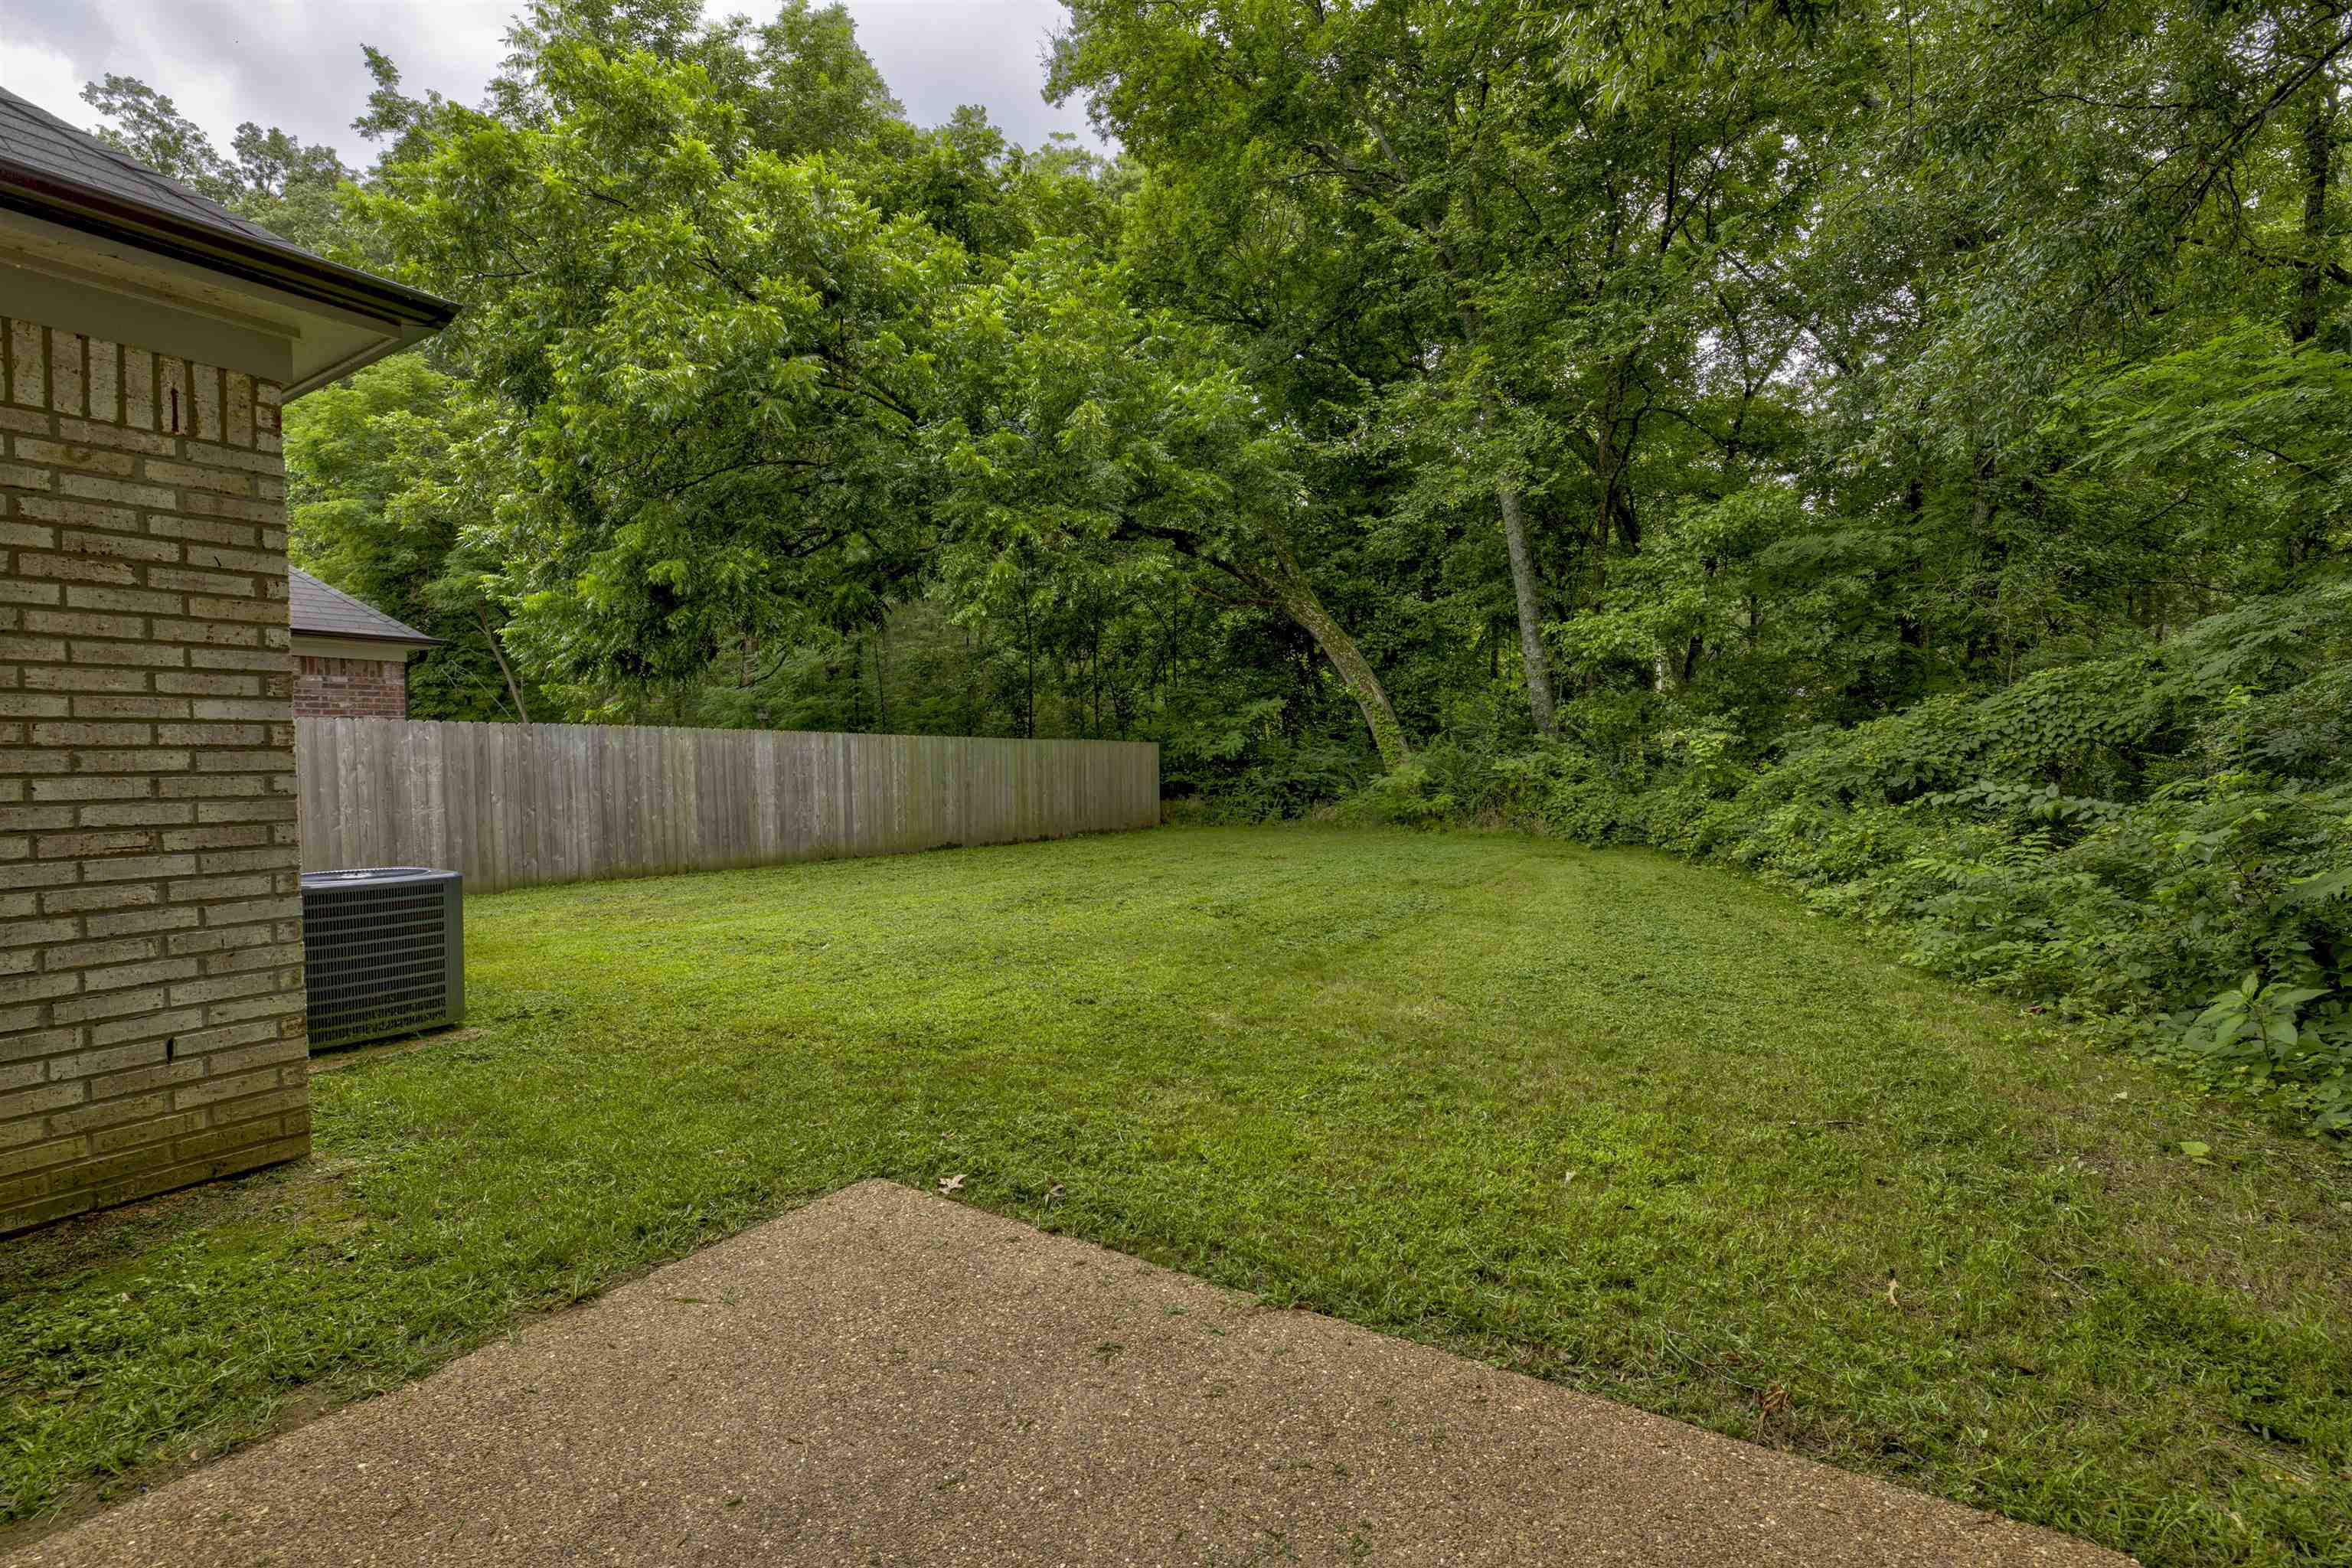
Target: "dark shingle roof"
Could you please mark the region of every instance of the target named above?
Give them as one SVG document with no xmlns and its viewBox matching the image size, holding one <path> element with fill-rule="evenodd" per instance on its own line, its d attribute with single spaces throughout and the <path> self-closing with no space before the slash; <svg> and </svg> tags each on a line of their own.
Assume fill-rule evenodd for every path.
<svg viewBox="0 0 2352 1568">
<path fill-rule="evenodd" d="M 294 634 L 406 644 L 415 647 L 438 647 L 438 640 L 428 637 L 299 569 L 289 568 L 289 620 Z"/>
<path fill-rule="evenodd" d="M 184 184 L 149 168 L 20 96 L 0 87 L 0 158 L 143 207 L 236 235 L 249 241 L 314 261 L 322 259 L 230 211 Z"/>
</svg>

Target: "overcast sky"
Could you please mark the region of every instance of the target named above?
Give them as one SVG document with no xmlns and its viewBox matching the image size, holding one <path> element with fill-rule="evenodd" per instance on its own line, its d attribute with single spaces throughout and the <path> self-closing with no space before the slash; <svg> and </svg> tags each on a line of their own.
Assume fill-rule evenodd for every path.
<svg viewBox="0 0 2352 1568">
<path fill-rule="evenodd" d="M 113 72 L 137 77 L 171 97 L 224 148 L 238 121 L 279 125 L 307 141 L 329 140 L 355 165 L 370 160 L 367 144 L 348 130 L 371 87 L 360 56 L 362 41 L 387 52 L 402 69 L 404 90 L 421 96 L 428 87 L 466 103 L 475 102 L 501 53 L 500 38 L 515 0 L 0 0 L 0 84 L 80 126 L 95 118 L 78 95 L 83 83 Z M 1014 141 L 1032 146 L 1057 129 L 1091 138 L 1081 106 L 1056 109 L 1041 100 L 1045 40 L 1064 14 L 1059 0 L 846 0 L 863 45 L 918 124 L 940 123 L 961 103 L 979 102 Z M 774 0 L 712 0 L 711 12 L 773 16 Z"/>
</svg>

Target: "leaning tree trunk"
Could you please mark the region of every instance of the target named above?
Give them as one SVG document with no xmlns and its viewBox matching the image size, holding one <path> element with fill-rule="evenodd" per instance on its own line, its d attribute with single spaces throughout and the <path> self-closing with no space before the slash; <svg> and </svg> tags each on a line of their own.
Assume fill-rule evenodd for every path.
<svg viewBox="0 0 2352 1568">
<path fill-rule="evenodd" d="M 1386 768 L 1392 772 L 1410 759 L 1410 749 L 1386 691 L 1355 641 L 1321 605 L 1310 585 L 1291 571 L 1243 565 L 1228 569 L 1265 595 L 1314 639 L 1359 704 Z"/>
<path fill-rule="evenodd" d="M 509 697 L 515 707 L 519 723 L 526 728 L 530 723 L 527 709 L 520 684 L 510 665 L 499 637 L 488 619 L 486 609 L 478 601 L 475 606 L 477 618 L 507 685 Z"/>
</svg>

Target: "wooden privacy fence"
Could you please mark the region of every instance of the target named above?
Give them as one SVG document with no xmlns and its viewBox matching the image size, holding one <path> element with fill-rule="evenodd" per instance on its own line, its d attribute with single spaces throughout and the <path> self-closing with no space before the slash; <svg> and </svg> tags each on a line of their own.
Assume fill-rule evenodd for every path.
<svg viewBox="0 0 2352 1568">
<path fill-rule="evenodd" d="M 303 718 L 296 731 L 303 868 L 309 870 L 407 864 L 459 870 L 469 891 L 1060 837 L 1158 826 L 1159 751 L 1152 743 Z"/>
</svg>

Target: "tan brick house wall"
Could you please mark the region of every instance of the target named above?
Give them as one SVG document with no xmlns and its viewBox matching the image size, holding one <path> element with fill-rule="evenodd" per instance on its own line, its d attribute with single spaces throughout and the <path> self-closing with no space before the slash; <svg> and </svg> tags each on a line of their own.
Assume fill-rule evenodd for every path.
<svg viewBox="0 0 2352 1568">
<path fill-rule="evenodd" d="M 0 1232 L 306 1153 L 309 1131 L 278 387 L 247 376 L 14 320 L 0 327 Z"/>
<path fill-rule="evenodd" d="M 405 719 L 408 713 L 404 659 L 371 659 L 297 654 L 292 708 L 297 717 Z"/>
</svg>

